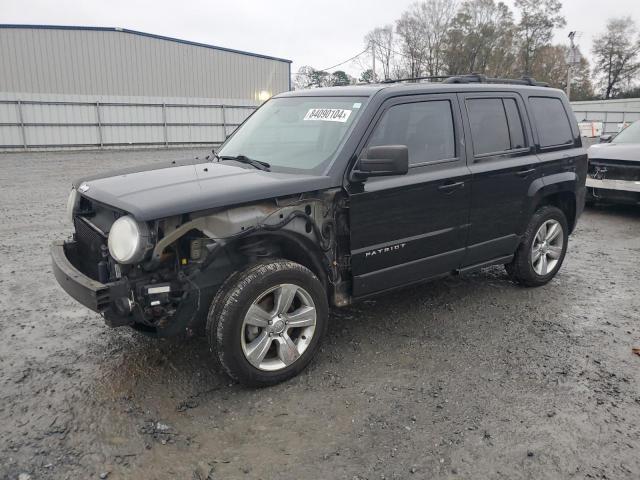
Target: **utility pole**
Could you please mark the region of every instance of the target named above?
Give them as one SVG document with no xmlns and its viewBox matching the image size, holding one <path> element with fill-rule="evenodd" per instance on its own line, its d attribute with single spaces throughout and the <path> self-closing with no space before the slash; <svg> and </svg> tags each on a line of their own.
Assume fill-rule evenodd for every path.
<svg viewBox="0 0 640 480">
<path fill-rule="evenodd" d="M 372 83 L 376 83 L 376 60 L 375 47 L 375 43 L 373 39 L 371 39 L 371 43 L 372 63 Z"/>
<path fill-rule="evenodd" d="M 574 38 L 577 31 L 571 31 L 568 36 L 570 40 L 570 50 L 568 55 L 567 68 L 567 82 L 566 93 L 569 100 L 571 99 L 572 68 L 573 65 L 576 61 L 576 48 L 574 42 Z"/>
</svg>

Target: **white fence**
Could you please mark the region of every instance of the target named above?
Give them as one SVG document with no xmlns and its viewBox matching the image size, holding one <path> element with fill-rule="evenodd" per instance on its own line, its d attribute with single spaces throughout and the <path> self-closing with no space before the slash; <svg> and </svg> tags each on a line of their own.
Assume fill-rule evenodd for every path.
<svg viewBox="0 0 640 480">
<path fill-rule="evenodd" d="M 245 105 L 190 103 L 150 103 L 29 100 L 0 100 L 0 151 L 14 151 L 40 149 L 97 148 L 146 146 L 166 147 L 184 145 L 218 145 L 255 109 L 256 105 Z"/>
</svg>

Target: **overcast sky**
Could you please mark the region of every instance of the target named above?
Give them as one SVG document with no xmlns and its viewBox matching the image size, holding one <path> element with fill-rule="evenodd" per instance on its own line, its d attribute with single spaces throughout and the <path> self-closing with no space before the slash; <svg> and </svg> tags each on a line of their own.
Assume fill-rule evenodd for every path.
<svg viewBox="0 0 640 480">
<path fill-rule="evenodd" d="M 364 50 L 363 36 L 374 27 L 394 22 L 414 0 L 370 0 L 366 1 L 332 0 L 315 1 L 287 0 L 224 0 L 0 0 L 0 22 L 7 23 L 72 25 L 119 27 L 286 58 L 293 60 L 292 72 L 302 65 L 311 65 L 317 68 L 328 68 Z M 630 15 L 640 24 L 640 0 L 563 0 L 563 11 L 568 27 L 557 33 L 556 41 L 565 43 L 569 30 L 576 30 L 582 34 L 578 42 L 584 54 L 590 56 L 592 38 L 604 29 L 607 17 Z M 363 69 L 358 64 L 350 63 L 340 67 L 356 76 Z M 512 7 L 514 0 L 505 0 Z M 370 61 L 362 56 L 362 63 Z"/>
</svg>

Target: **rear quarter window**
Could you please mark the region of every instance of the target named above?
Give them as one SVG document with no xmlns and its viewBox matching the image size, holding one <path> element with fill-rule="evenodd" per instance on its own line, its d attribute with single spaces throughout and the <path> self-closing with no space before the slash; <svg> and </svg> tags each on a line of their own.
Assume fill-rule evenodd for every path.
<svg viewBox="0 0 640 480">
<path fill-rule="evenodd" d="M 544 148 L 562 146 L 568 145 L 573 143 L 573 136 L 570 122 L 562 102 L 559 98 L 551 97 L 530 97 L 529 101 L 539 137 L 540 148 Z"/>
</svg>

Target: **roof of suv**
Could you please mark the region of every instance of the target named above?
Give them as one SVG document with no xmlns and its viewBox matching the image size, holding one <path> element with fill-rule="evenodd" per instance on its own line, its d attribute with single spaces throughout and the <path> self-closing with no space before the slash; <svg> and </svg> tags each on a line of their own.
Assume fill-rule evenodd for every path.
<svg viewBox="0 0 640 480">
<path fill-rule="evenodd" d="M 396 93 L 406 93 L 410 94 L 421 93 L 461 91 L 477 91 L 481 90 L 492 91 L 519 91 L 524 90 L 528 91 L 551 92 L 559 92 L 561 91 L 553 88 L 540 86 L 518 85 L 502 83 L 424 83 L 400 83 L 374 84 L 328 87 L 299 90 L 281 93 L 275 97 L 308 96 L 351 96 L 370 97 L 383 90 L 387 93 L 391 94 Z"/>
</svg>

